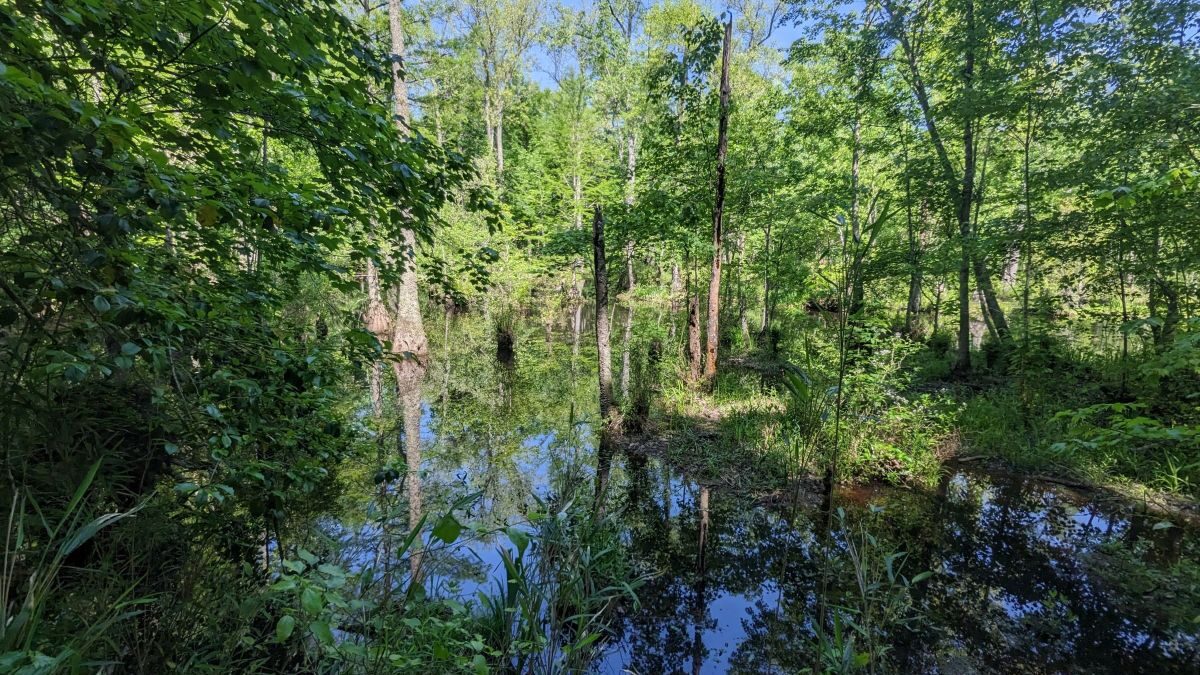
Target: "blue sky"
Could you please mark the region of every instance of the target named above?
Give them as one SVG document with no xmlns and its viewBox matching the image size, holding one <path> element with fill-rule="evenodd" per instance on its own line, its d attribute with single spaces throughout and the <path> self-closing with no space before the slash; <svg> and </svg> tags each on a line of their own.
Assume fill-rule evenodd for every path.
<svg viewBox="0 0 1200 675">
<path fill-rule="evenodd" d="M 536 45 L 529 54 L 530 62 L 527 66 L 527 75 L 540 86 L 547 89 L 554 89 L 556 85 L 550 74 L 550 61 L 544 48 L 540 45 Z M 782 25 L 777 25 L 767 44 L 784 51 L 800 36 L 801 31 L 789 22 Z M 595 0 L 563 0 L 558 4 L 578 10 L 591 6 Z M 727 10 L 727 5 L 723 2 L 716 2 L 700 0 L 702 4 L 709 6 L 715 15 Z M 656 4 L 656 0 L 647 0 L 648 5 Z"/>
</svg>

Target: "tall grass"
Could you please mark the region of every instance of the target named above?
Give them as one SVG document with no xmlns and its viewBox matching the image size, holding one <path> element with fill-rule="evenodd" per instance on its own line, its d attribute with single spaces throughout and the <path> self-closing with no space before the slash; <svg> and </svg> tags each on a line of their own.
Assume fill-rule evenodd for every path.
<svg viewBox="0 0 1200 675">
<path fill-rule="evenodd" d="M 69 567 L 73 573 L 85 572 L 69 565 L 73 553 L 94 540 L 100 532 L 136 514 L 140 506 L 125 511 L 106 513 L 87 521 L 85 499 L 103 460 L 94 463 L 60 513 L 47 513 L 31 495 L 13 495 L 8 516 L 3 557 L 0 563 L 0 671 L 30 673 L 71 672 L 91 672 L 104 663 L 104 654 L 113 655 L 116 645 L 105 644 L 116 625 L 138 615 L 148 599 L 132 597 L 132 587 L 119 594 L 115 601 L 92 610 L 87 617 L 63 615 L 65 589 L 61 577 Z"/>
</svg>

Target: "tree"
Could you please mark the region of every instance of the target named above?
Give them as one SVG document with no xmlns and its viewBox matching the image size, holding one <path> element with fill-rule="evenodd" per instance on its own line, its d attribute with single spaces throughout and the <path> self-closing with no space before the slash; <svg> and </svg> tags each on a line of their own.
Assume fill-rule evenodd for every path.
<svg viewBox="0 0 1200 675">
<path fill-rule="evenodd" d="M 713 378 L 716 374 L 719 331 L 722 231 L 722 221 L 724 214 L 726 179 L 726 161 L 728 150 L 728 130 L 730 95 L 730 81 L 729 77 L 732 34 L 732 17 L 725 25 L 722 46 L 718 132 L 716 159 L 715 195 L 712 220 L 712 264 L 708 300 L 706 344 L 704 378 Z"/>
</svg>

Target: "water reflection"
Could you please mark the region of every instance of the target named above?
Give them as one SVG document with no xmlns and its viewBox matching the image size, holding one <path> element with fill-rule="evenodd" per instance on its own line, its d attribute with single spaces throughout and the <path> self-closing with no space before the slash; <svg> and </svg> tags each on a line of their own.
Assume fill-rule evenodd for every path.
<svg viewBox="0 0 1200 675">
<path fill-rule="evenodd" d="M 710 485 L 696 484 L 655 459 L 598 449 L 594 341 L 580 337 L 585 311 L 572 306 L 555 326 L 554 344 L 546 347 L 542 324 L 516 329 L 512 365 L 496 364 L 492 327 L 476 319 L 457 319 L 443 350 L 415 380 L 424 398 L 398 396 L 404 433 L 408 514 L 439 514 L 459 496 L 480 491 L 483 497 L 462 519 L 488 527 L 523 522 L 525 514 L 569 485 L 594 485 L 596 506 L 621 518 L 621 542 L 636 568 L 655 574 L 639 591 L 639 607 L 625 607 L 593 670 L 605 673 L 793 672 L 812 666 L 821 602 L 838 605 L 850 590 L 848 579 L 836 575 L 823 586 L 822 544 L 843 545 L 818 513 L 784 512 Z M 1163 587 L 1167 567 L 1183 560 L 1194 566 L 1200 557 L 1196 533 L 1176 527 L 1155 529 L 1156 520 L 1124 514 L 1109 504 L 1087 502 L 1069 491 L 1035 481 L 960 468 L 949 472 L 929 491 L 847 487 L 832 496 L 852 524 L 866 517 L 869 503 L 885 507 L 872 528 L 885 550 L 906 552 L 908 575 L 929 569 L 937 573 L 914 590 L 917 620 L 888 634 L 891 667 L 902 672 L 1197 672 L 1196 608 L 1176 605 L 1189 595 Z M 425 534 L 423 552 L 410 558 L 410 571 L 430 592 L 470 599 L 502 577 L 499 549 L 509 543 L 499 537 L 475 536 L 452 548 L 433 546 Z M 377 538 L 367 517 L 374 492 L 348 504 L 344 516 L 328 528 L 344 540 Z"/>
<path fill-rule="evenodd" d="M 405 535 L 419 527 L 424 517 L 424 506 L 421 471 L 422 456 L 421 433 L 422 403 L 422 385 L 426 376 L 426 365 L 415 359 L 404 359 L 393 363 L 397 386 L 397 397 L 402 424 L 401 443 L 405 460 L 406 473 L 404 482 L 408 509 L 408 530 L 400 534 Z M 409 548 L 410 584 L 422 584 L 422 566 L 424 542 L 419 536 Z"/>
</svg>

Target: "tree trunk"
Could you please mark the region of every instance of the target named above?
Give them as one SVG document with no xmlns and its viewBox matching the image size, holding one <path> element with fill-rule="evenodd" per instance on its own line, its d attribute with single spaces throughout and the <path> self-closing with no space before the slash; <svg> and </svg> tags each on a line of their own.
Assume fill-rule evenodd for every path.
<svg viewBox="0 0 1200 675">
<path fill-rule="evenodd" d="M 987 311 L 995 330 L 996 336 L 1001 342 L 1006 342 L 1010 336 L 1010 330 L 1003 310 L 1000 306 L 985 262 L 982 257 L 982 253 L 978 253 L 973 260 L 973 266 L 977 285 L 983 298 Z"/>
<path fill-rule="evenodd" d="M 862 250 L 862 230 L 859 193 L 861 162 L 861 111 L 856 103 L 852 128 L 851 187 L 850 212 L 851 239 L 853 250 L 850 274 L 850 286 L 848 315 L 853 323 L 863 309 L 864 299 L 862 264 L 866 252 Z"/>
<path fill-rule="evenodd" d="M 719 333 L 720 288 L 721 266 L 722 226 L 726 181 L 726 162 L 728 143 L 728 128 L 730 97 L 730 78 L 729 74 L 731 55 L 732 19 L 726 23 L 723 39 L 717 150 L 716 157 L 716 184 L 712 223 L 712 266 L 708 297 L 706 347 L 704 377 L 708 379 L 716 376 Z"/>
<path fill-rule="evenodd" d="M 393 107 L 394 121 L 400 131 L 402 137 L 407 136 L 410 113 L 407 95 L 407 86 L 404 76 L 404 65 L 403 61 L 406 51 L 403 33 L 401 0 L 389 0 L 388 6 L 390 41 L 392 59 L 391 68 L 393 91 Z"/>
<path fill-rule="evenodd" d="M 738 303 L 737 310 L 737 317 L 740 331 L 745 342 L 749 343 L 750 335 L 746 314 L 746 302 L 744 285 L 745 265 L 746 234 L 744 230 L 739 231 L 736 240 L 738 265 L 736 269 L 737 275 L 737 290 L 736 294 Z"/>
<path fill-rule="evenodd" d="M 409 228 L 403 228 L 400 257 L 403 266 L 400 282 L 395 295 L 395 320 L 393 328 L 392 349 L 393 353 L 409 353 L 423 361 L 428 356 L 428 347 L 419 304 L 415 257 L 416 240 L 414 232 Z M 407 137 L 410 115 L 407 94 L 407 85 L 404 79 L 403 62 L 405 46 L 402 28 L 400 0 L 389 0 L 389 21 L 392 57 L 393 101 L 394 122 L 402 138 Z M 405 212 L 404 218 L 411 218 L 411 213 Z"/>
<path fill-rule="evenodd" d="M 988 157 L 990 153 L 990 140 L 986 145 L 975 196 L 975 208 L 971 244 L 973 269 L 981 301 L 981 307 L 985 313 L 984 318 L 993 337 L 1002 343 L 1009 339 L 1009 328 L 1004 314 L 998 302 L 982 251 L 977 250 L 975 239 L 979 230 L 979 216 L 985 196 Z"/>
<path fill-rule="evenodd" d="M 969 292 L 971 249 L 971 208 L 973 203 L 976 162 L 973 116 L 967 114 L 963 125 L 964 167 L 957 207 L 961 255 L 959 274 L 959 334 L 954 371 L 961 375 L 970 371 L 970 307 Z M 966 29 L 968 36 L 964 67 L 962 73 L 966 93 L 971 93 L 974 73 L 974 29 L 973 0 L 966 0 Z"/>
<path fill-rule="evenodd" d="M 765 343 L 770 327 L 770 305 L 771 283 L 770 275 L 771 267 L 771 234 L 772 230 L 771 221 L 768 219 L 765 229 L 763 275 L 763 304 L 759 335 L 760 341 Z"/>
<path fill-rule="evenodd" d="M 683 292 L 683 283 L 678 262 L 673 262 L 671 269 L 670 296 L 670 304 L 672 316 L 676 315 L 679 311 L 679 302 Z"/>
<path fill-rule="evenodd" d="M 597 204 L 594 208 L 593 219 L 594 280 L 596 297 L 596 331 L 598 355 L 598 372 L 600 413 L 606 430 L 612 422 L 613 399 L 610 327 L 608 309 L 608 282 L 604 235 L 604 219 L 600 208 Z"/>
<path fill-rule="evenodd" d="M 624 248 L 625 268 L 625 285 L 627 291 L 633 291 L 636 283 L 634 264 L 635 253 L 634 242 L 631 238 L 630 240 L 626 241 Z"/>
<path fill-rule="evenodd" d="M 627 150 L 626 154 L 627 168 L 627 186 L 625 198 L 626 205 L 632 206 L 635 198 L 636 176 L 636 137 L 632 131 L 627 135 Z"/>
<path fill-rule="evenodd" d="M 505 165 L 503 126 L 504 108 L 503 101 L 499 100 L 496 105 L 495 136 L 496 165 L 497 171 L 497 181 L 498 185 L 502 185 Z"/>
<path fill-rule="evenodd" d="M 493 122 L 490 88 L 490 77 L 487 73 L 487 63 L 485 59 L 484 66 L 485 73 L 483 89 L 483 114 L 485 126 L 485 134 L 488 150 L 494 157 L 495 150 Z"/>
<path fill-rule="evenodd" d="M 961 179 L 957 174 L 942 138 L 931 108 L 929 95 L 917 63 L 917 53 L 908 35 L 902 27 L 895 33 L 904 53 L 912 90 L 920 108 L 945 181 L 950 191 L 959 228 L 961 255 L 959 270 L 959 330 L 954 372 L 960 376 L 970 371 L 970 293 L 969 286 L 971 271 L 971 209 L 974 191 L 975 167 L 974 110 L 964 116 L 963 126 L 964 158 Z M 973 0 L 967 0 L 965 4 L 965 29 L 967 37 L 962 76 L 964 89 L 963 96 L 969 100 L 973 90 L 975 55 L 975 25 Z M 885 0 L 884 5 L 894 23 L 899 26 L 902 19 L 897 13 L 890 1 Z"/>
<path fill-rule="evenodd" d="M 687 358 L 689 369 L 689 382 L 694 383 L 700 381 L 701 371 L 701 362 L 702 356 L 700 338 L 700 322 L 699 299 L 698 295 L 689 293 L 688 299 L 687 348 Z"/>
<path fill-rule="evenodd" d="M 908 239 L 908 260 L 910 267 L 909 294 L 906 308 L 905 332 L 908 337 L 915 340 L 920 339 L 921 335 L 920 317 L 923 276 L 921 266 L 921 251 L 922 245 L 920 227 L 913 218 L 911 201 L 906 206 L 907 211 Z M 909 192 L 909 181 L 906 177 L 906 193 Z M 919 222 L 924 224 L 923 217 Z"/>
</svg>

